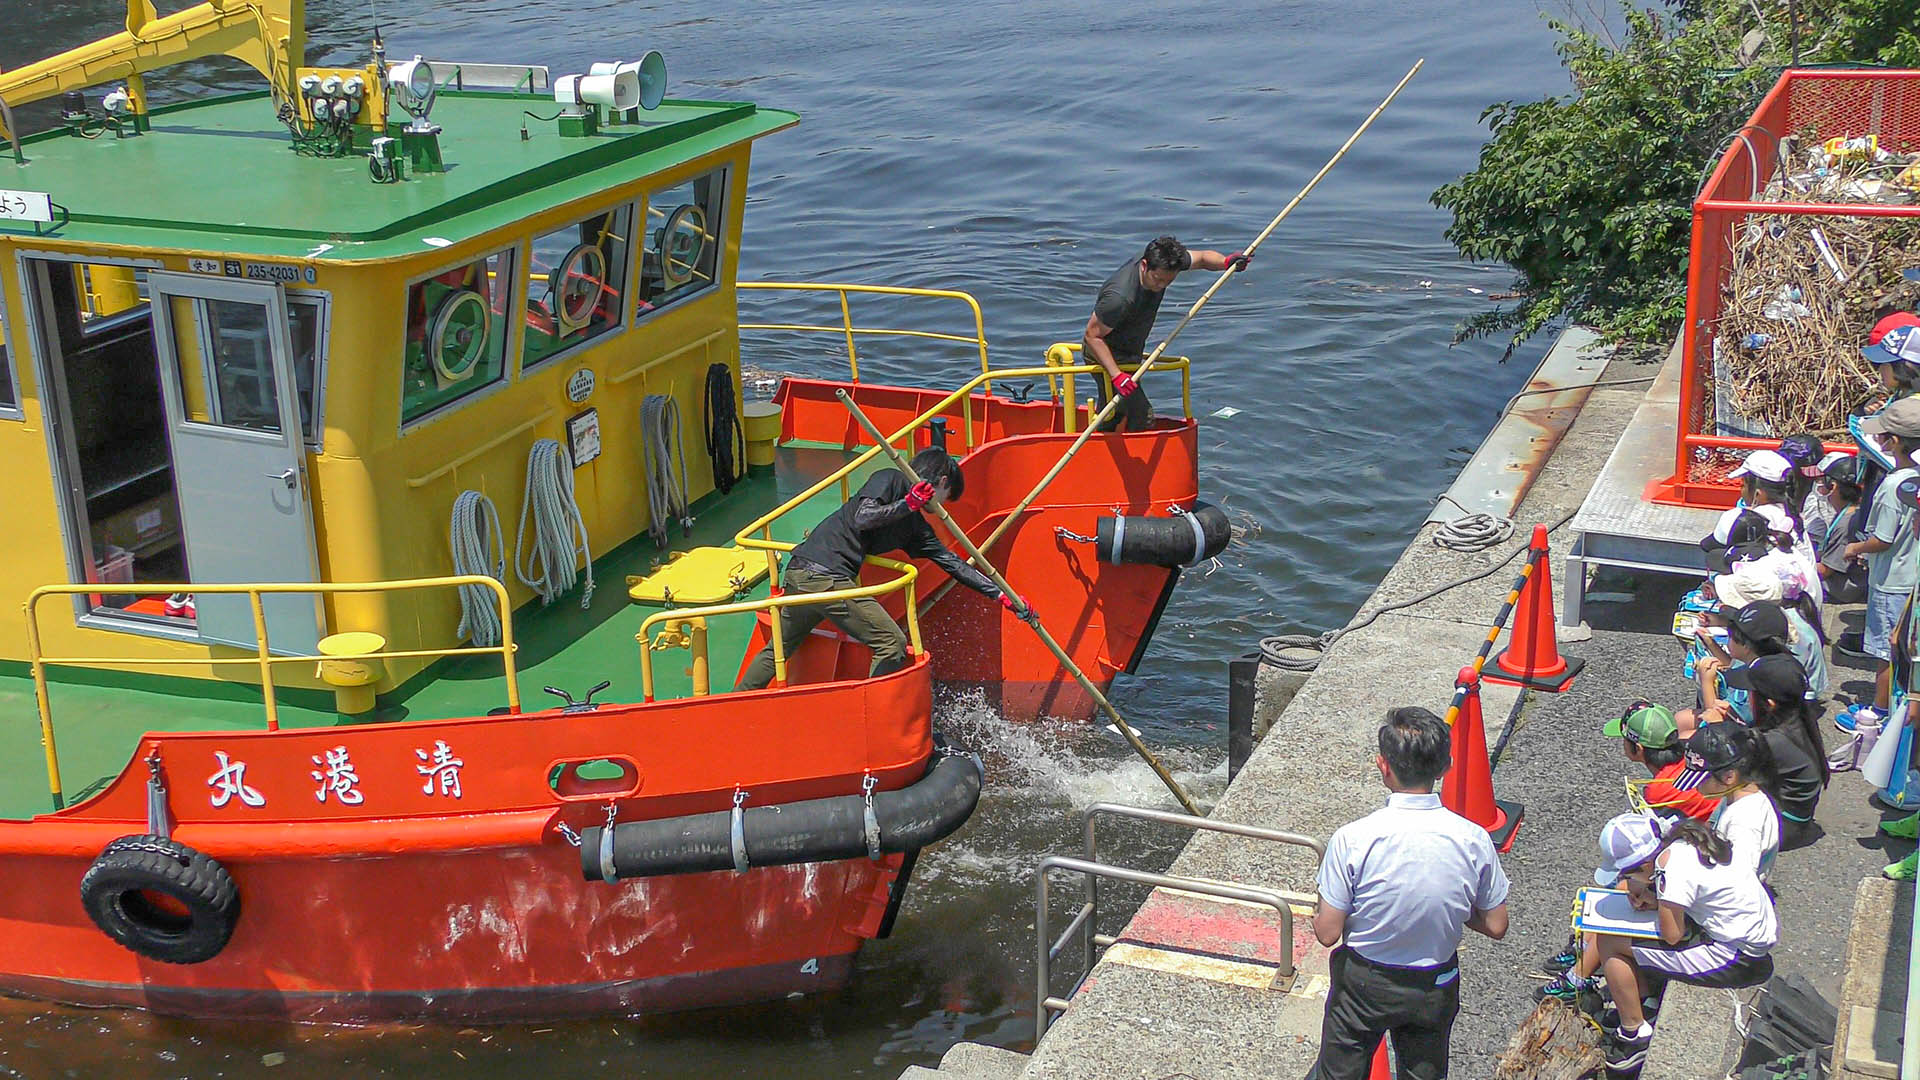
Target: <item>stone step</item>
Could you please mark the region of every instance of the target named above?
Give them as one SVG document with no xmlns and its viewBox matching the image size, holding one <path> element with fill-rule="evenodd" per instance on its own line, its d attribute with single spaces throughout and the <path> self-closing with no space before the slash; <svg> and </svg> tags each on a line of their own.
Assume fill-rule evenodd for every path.
<svg viewBox="0 0 1920 1080">
<path fill-rule="evenodd" d="M 1016 1080 L 1028 1062 L 1028 1055 L 984 1044 L 962 1042 L 951 1047 L 941 1059 L 939 1070 L 943 1077 L 951 1077 L 955 1080 Z"/>
</svg>

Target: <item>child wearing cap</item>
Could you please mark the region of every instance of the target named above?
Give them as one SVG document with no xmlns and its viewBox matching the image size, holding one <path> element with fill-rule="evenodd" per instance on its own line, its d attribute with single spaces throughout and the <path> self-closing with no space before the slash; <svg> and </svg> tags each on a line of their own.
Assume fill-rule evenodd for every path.
<svg viewBox="0 0 1920 1080">
<path fill-rule="evenodd" d="M 1835 453 L 1822 460 L 1822 476 L 1816 483 L 1813 497 L 1826 503 L 1825 526 L 1813 534 L 1825 600 L 1852 602 L 1866 596 L 1866 566 L 1860 560 L 1849 558 L 1845 548 L 1855 529 L 1862 492 L 1857 482 L 1858 459 L 1851 455 Z M 1862 655 L 1856 644 L 1852 654 Z"/>
<path fill-rule="evenodd" d="M 1721 605 L 1721 619 L 1728 629 L 1728 654 L 1718 654 L 1718 644 L 1709 639 L 1701 643 L 1722 661 L 1733 660 L 1748 664 L 1758 657 L 1789 653 L 1800 665 L 1807 679 L 1809 700 L 1824 699 L 1829 687 L 1829 672 L 1824 651 L 1826 643 L 1817 630 L 1818 612 L 1805 603 L 1804 593 L 1790 604 L 1783 602 L 1781 581 L 1757 562 L 1749 562 L 1737 565 L 1731 573 L 1714 577 L 1710 582 Z M 1751 710 L 1743 707 L 1736 711 L 1751 722 Z"/>
<path fill-rule="evenodd" d="M 1603 885 L 1621 885 L 1629 894 L 1636 909 L 1657 911 L 1658 938 L 1653 940 L 1608 934 L 1589 934 L 1588 950 L 1604 978 L 1618 1014 L 1618 1025 L 1607 1030 L 1607 1063 L 1610 1073 L 1629 1073 L 1643 1066 L 1653 1034 L 1642 1001 L 1649 975 L 1700 986 L 1735 989 L 1763 984 L 1774 972 L 1770 953 L 1778 941 L 1778 923 L 1773 903 L 1759 879 L 1731 852 L 1725 839 L 1691 820 L 1663 823 L 1646 815 L 1628 814 L 1613 818 L 1601 830 L 1602 861 L 1594 880 Z"/>
<path fill-rule="evenodd" d="M 1796 434 L 1783 439 L 1776 451 L 1793 466 L 1788 478 L 1788 504 L 1794 507 L 1811 538 L 1825 527 L 1827 515 L 1824 500 L 1817 498 L 1813 491 L 1816 479 L 1821 475 L 1821 462 L 1826 453 L 1822 441 L 1812 434 Z"/>
<path fill-rule="evenodd" d="M 1813 821 L 1819 799 L 1831 776 L 1813 705 L 1807 699 L 1807 680 L 1798 663 L 1786 655 L 1769 655 L 1728 674 L 1728 681 L 1742 684 L 1749 693 L 1755 731 L 1759 733 L 1771 766 L 1761 785 L 1779 812 L 1779 847 L 1793 850 L 1818 838 Z"/>
<path fill-rule="evenodd" d="M 1717 801 L 1694 791 L 1683 791 L 1672 786 L 1683 769 L 1682 743 L 1674 713 L 1664 706 L 1641 701 L 1629 706 L 1619 719 L 1608 721 L 1603 730 L 1608 737 L 1620 738 L 1623 755 L 1629 760 L 1642 764 L 1652 773 L 1652 779 L 1643 786 L 1642 795 L 1649 808 L 1666 815 L 1677 815 L 1707 822 L 1719 805 Z"/>
<path fill-rule="evenodd" d="M 1860 462 L 1856 478 L 1862 492 L 1861 504 L 1870 506 L 1882 480 L 1898 466 L 1879 446 L 1877 440 L 1862 427 L 1866 420 L 1920 388 L 1920 332 L 1920 317 L 1908 311 L 1894 311 L 1879 319 L 1870 333 L 1862 354 L 1873 366 L 1881 386 L 1888 392 L 1884 399 L 1867 405 L 1860 414 L 1848 416 L 1848 427 L 1858 449 Z M 1859 532 L 1848 539 L 1857 541 L 1865 536 L 1863 520 L 1855 519 Z"/>
<path fill-rule="evenodd" d="M 1762 881 L 1766 880 L 1780 845 L 1780 823 L 1775 804 L 1759 782 L 1771 775 L 1771 761 L 1764 743 L 1753 730 L 1737 724 L 1717 723 L 1702 728 L 1686 742 L 1682 771 L 1673 784 L 1679 790 L 1695 790 L 1722 803 L 1709 821 L 1713 831 L 1731 844 L 1735 862 L 1746 867 Z"/>
<path fill-rule="evenodd" d="M 1861 433 L 1875 441 L 1896 467 L 1872 495 L 1864 538 L 1846 546 L 1848 558 L 1865 556 L 1868 566 L 1868 595 L 1862 647 L 1878 667 L 1874 702 L 1870 705 L 1857 705 L 1840 714 L 1834 722 L 1843 730 L 1854 731 L 1861 715 L 1884 720 L 1890 705 L 1891 681 L 1892 633 L 1901 611 L 1914 588 L 1916 576 L 1913 511 L 1898 498 L 1899 484 L 1916 476 L 1913 454 L 1920 446 L 1920 398 L 1902 398 L 1860 424 Z M 1912 328 L 1915 349 L 1920 352 L 1920 327 Z"/>
</svg>

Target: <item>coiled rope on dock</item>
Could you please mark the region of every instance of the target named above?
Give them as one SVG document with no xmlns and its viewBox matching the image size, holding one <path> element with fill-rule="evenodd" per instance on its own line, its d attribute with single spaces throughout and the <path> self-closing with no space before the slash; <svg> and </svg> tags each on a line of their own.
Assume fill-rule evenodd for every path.
<svg viewBox="0 0 1920 1080">
<path fill-rule="evenodd" d="M 458 575 L 484 575 L 503 581 L 505 573 L 504 539 L 494 503 L 479 491 L 465 490 L 457 497 L 452 512 L 449 537 L 454 573 Z M 502 627 L 495 594 L 483 585 L 468 584 L 457 587 L 461 614 L 456 636 L 469 639 L 476 648 L 500 644 Z"/>
<path fill-rule="evenodd" d="M 1261 639 L 1259 647 L 1263 663 L 1288 671 L 1303 672 L 1315 670 L 1331 646 L 1342 637 L 1370 625 L 1384 614 L 1416 606 L 1461 586 L 1489 577 L 1532 549 L 1529 545 L 1519 547 L 1482 570 L 1445 583 L 1406 600 L 1373 608 L 1343 627 L 1317 635 L 1301 634 L 1272 635 Z M 1577 510 L 1566 514 L 1547 528 L 1549 533 L 1556 532 L 1572 520 Z"/>
<path fill-rule="evenodd" d="M 586 527 L 575 499 L 571 465 L 559 441 L 544 438 L 535 441 L 529 453 L 526 486 L 515 546 L 515 575 L 522 583 L 533 588 L 547 605 L 572 588 L 580 576 L 579 567 L 584 560 L 585 582 L 581 603 L 583 609 L 590 606 L 594 585 L 592 562 Z M 533 544 L 528 544 L 527 528 L 530 517 L 534 526 Z"/>
</svg>

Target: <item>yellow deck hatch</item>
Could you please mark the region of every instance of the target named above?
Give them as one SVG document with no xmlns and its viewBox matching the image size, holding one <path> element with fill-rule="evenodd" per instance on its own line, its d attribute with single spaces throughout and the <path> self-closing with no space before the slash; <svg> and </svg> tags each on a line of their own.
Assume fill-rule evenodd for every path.
<svg viewBox="0 0 1920 1080">
<path fill-rule="evenodd" d="M 707 546 L 676 554 L 668 564 L 645 576 L 628 578 L 629 594 L 634 601 L 666 605 L 713 604 L 725 602 L 746 591 L 768 576 L 768 567 L 764 554 L 732 546 L 721 547 Z"/>
</svg>

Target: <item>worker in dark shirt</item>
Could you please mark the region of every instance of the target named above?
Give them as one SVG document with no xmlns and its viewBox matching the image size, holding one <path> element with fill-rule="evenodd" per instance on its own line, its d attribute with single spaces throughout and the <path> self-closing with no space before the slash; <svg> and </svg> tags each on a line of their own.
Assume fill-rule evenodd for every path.
<svg viewBox="0 0 1920 1080">
<path fill-rule="evenodd" d="M 1151 406 L 1132 375 L 1122 371 L 1119 365 L 1141 363 L 1165 290 L 1180 273 L 1190 269 L 1215 271 L 1244 270 L 1253 255 L 1236 251 L 1228 256 L 1212 250 L 1190 251 L 1170 235 L 1151 240 L 1140 258 L 1127 260 L 1101 287 L 1083 337 L 1083 355 L 1103 367 L 1122 400 L 1120 409 L 1099 430 L 1145 430 L 1154 418 Z M 1103 383 L 1098 386 L 1100 406 L 1105 407 L 1108 391 Z"/>
<path fill-rule="evenodd" d="M 791 553 L 782 581 L 786 593 L 818 593 L 856 588 L 865 557 L 895 551 L 931 561 L 959 583 L 997 600 L 1017 617 L 1032 623 L 1036 616 L 979 572 L 959 559 L 937 537 L 922 513 L 929 504 L 961 495 L 965 481 L 956 461 L 942 449 L 930 448 L 913 457 L 910 468 L 923 479 L 910 488 L 903 473 L 889 468 L 873 475 L 853 499 L 822 521 Z M 873 652 L 870 678 L 896 670 L 907 664 L 907 639 L 901 629 L 874 598 L 866 597 L 815 604 L 795 604 L 779 608 L 780 637 L 788 657 L 824 617 Z M 737 690 L 761 689 L 772 683 L 775 659 L 771 643 L 758 654 L 736 685 Z"/>
</svg>

